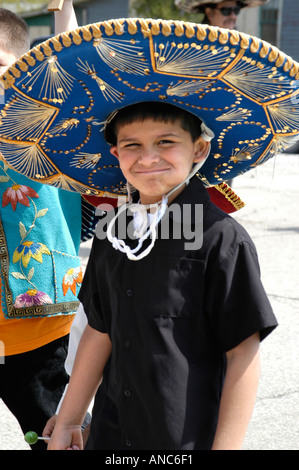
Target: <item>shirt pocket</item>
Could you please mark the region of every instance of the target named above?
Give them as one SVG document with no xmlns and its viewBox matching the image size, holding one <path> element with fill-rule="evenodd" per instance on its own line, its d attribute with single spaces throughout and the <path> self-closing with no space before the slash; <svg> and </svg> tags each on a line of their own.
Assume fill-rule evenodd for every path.
<svg viewBox="0 0 299 470">
<path fill-rule="evenodd" d="M 149 298 L 149 307 L 153 316 L 158 317 L 187 318 L 197 315 L 201 309 L 204 281 L 205 261 L 187 258 L 165 257 L 159 257 L 156 261 L 154 269 Z"/>
</svg>

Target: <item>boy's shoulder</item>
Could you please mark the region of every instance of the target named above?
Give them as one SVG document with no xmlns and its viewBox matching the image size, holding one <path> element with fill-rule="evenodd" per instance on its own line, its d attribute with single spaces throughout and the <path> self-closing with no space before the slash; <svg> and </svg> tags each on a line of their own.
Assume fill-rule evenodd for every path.
<svg viewBox="0 0 299 470">
<path fill-rule="evenodd" d="M 247 231 L 242 224 L 238 222 L 235 218 L 228 214 L 223 211 L 210 200 L 206 207 L 206 210 L 204 216 L 204 222 L 207 228 L 210 228 L 220 232 L 224 232 L 228 234 L 235 234 L 236 238 L 242 241 L 248 241 L 252 242 L 251 238 Z"/>
<path fill-rule="evenodd" d="M 218 266 L 224 263 L 224 266 L 228 266 L 231 261 L 235 263 L 237 258 L 240 257 L 245 264 L 254 260 L 254 264 L 258 267 L 258 254 L 254 243 L 251 237 L 245 228 L 236 220 L 230 215 L 225 213 L 210 201 L 206 208 L 205 215 L 203 221 L 203 247 L 206 257 L 212 257 Z"/>
</svg>

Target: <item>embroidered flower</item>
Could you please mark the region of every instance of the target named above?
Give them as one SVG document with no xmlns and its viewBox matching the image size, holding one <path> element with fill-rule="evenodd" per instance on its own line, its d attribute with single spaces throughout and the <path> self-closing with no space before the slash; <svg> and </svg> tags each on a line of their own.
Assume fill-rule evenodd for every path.
<svg viewBox="0 0 299 470">
<path fill-rule="evenodd" d="M 32 258 L 41 263 L 43 263 L 42 254 L 50 255 L 50 252 L 46 245 L 41 243 L 37 243 L 30 241 L 24 241 L 18 246 L 14 252 L 13 257 L 13 263 L 18 262 L 22 257 L 22 262 L 24 267 L 28 267 L 27 266 L 31 258 Z"/>
<path fill-rule="evenodd" d="M 81 284 L 83 279 L 83 274 L 82 269 L 81 267 L 78 267 L 74 268 L 70 268 L 67 272 L 63 278 L 62 285 L 64 297 L 70 288 L 72 292 L 76 297 L 76 292 L 77 284 Z"/>
<path fill-rule="evenodd" d="M 41 291 L 39 291 L 35 289 L 30 289 L 25 293 L 17 296 L 14 305 L 15 308 L 29 307 L 34 306 L 47 304 L 51 304 L 53 303 L 50 297 L 45 293 Z"/>
<path fill-rule="evenodd" d="M 16 184 L 7 189 L 4 193 L 2 199 L 2 207 L 7 206 L 10 202 L 14 212 L 18 202 L 23 205 L 29 207 L 30 203 L 28 197 L 39 198 L 39 195 L 31 188 L 27 186 L 23 185 Z"/>
</svg>

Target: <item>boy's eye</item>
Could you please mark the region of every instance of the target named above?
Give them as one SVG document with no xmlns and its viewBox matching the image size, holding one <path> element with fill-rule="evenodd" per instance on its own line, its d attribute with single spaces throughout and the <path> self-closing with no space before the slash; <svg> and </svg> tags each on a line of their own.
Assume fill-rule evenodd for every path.
<svg viewBox="0 0 299 470">
<path fill-rule="evenodd" d="M 130 142 L 132 143 L 128 143 L 123 146 L 124 149 L 130 148 L 134 148 L 139 146 L 139 144 L 135 142 Z"/>
</svg>

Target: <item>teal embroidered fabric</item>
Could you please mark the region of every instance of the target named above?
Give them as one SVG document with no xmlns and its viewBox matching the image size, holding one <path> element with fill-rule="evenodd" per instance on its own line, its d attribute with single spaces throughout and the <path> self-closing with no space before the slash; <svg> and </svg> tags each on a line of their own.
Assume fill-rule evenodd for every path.
<svg viewBox="0 0 299 470">
<path fill-rule="evenodd" d="M 82 280 L 82 269 L 80 265 L 79 251 L 81 232 L 81 196 L 77 193 L 70 192 L 35 182 L 9 168 L 6 164 L 0 162 L 0 186 L 1 208 L 0 239 L 0 256 L 2 288 L 1 293 L 2 308 L 6 318 L 29 318 L 73 313 L 77 310 L 78 302 L 77 296 Z"/>
</svg>

